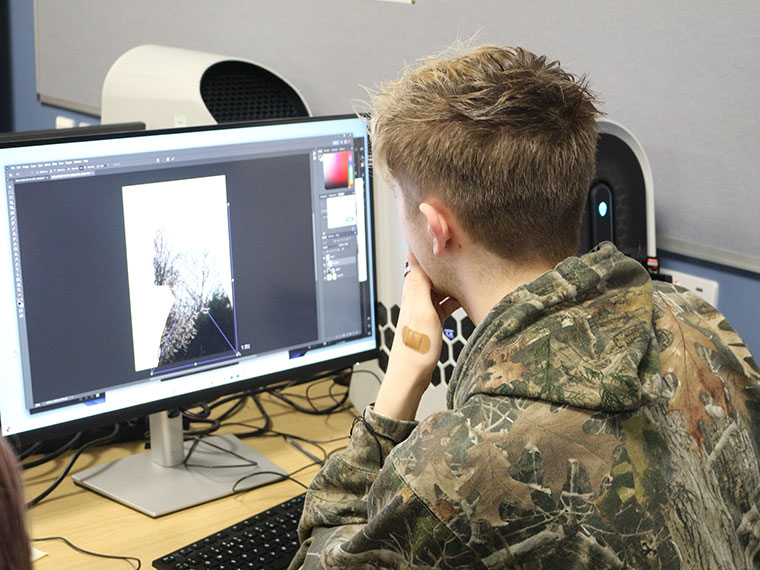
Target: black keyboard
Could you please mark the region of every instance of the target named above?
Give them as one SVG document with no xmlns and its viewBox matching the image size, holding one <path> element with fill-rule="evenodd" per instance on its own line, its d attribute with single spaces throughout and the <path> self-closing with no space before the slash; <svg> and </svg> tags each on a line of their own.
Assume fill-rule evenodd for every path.
<svg viewBox="0 0 760 570">
<path fill-rule="evenodd" d="M 220 531 L 206 537 L 153 561 L 153 567 L 162 570 L 187 570 L 204 569 L 227 570 L 239 569 L 254 570 L 262 569 L 271 570 L 286 569 L 299 547 L 297 536 L 297 526 L 302 510 L 305 495 L 302 494 Z"/>
</svg>

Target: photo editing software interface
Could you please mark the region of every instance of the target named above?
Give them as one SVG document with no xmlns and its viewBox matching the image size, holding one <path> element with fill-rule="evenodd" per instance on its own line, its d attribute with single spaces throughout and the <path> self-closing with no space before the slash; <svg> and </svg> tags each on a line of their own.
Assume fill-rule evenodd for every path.
<svg viewBox="0 0 760 570">
<path fill-rule="evenodd" d="M 310 369 L 373 352 L 376 346 L 367 135 L 363 120 L 354 116 L 250 126 L 211 127 L 0 148 L 0 162 L 5 183 L 0 244 L 2 359 L 0 363 L 0 418 L 4 435 L 39 429 L 201 392 L 254 378 L 279 378 L 301 366 Z"/>
</svg>

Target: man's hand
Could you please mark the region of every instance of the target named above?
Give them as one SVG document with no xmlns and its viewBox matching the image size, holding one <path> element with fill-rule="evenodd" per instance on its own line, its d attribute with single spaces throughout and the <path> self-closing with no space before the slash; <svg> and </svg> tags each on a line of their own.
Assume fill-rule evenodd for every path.
<svg viewBox="0 0 760 570">
<path fill-rule="evenodd" d="M 460 305 L 455 299 L 441 296 L 433 291 L 431 282 L 411 252 L 408 252 L 410 271 L 406 276 L 402 296 L 401 308 L 387 370 L 373 410 L 388 417 L 405 420 L 414 420 L 421 396 L 430 384 L 433 371 L 439 359 L 442 341 L 442 324 Z"/>
</svg>

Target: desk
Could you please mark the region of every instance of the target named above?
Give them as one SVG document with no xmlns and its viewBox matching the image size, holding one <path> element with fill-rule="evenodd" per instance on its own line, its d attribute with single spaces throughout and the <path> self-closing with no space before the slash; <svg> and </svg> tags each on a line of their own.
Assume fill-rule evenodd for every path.
<svg viewBox="0 0 760 570">
<path fill-rule="evenodd" d="M 294 482 L 286 481 L 224 498 L 155 519 L 75 485 L 69 476 L 59 487 L 29 513 L 31 537 L 63 536 L 79 547 L 99 553 L 137 557 L 145 570 L 156 558 L 301 493 L 305 490 Z M 271 395 L 265 394 L 260 399 L 273 421 L 272 429 L 315 440 L 326 440 L 346 436 L 339 441 L 321 445 L 328 451 L 345 446 L 355 410 L 320 416 L 297 412 Z M 34 570 L 87 568 L 128 570 L 131 566 L 124 561 L 96 558 L 75 552 L 60 541 L 34 542 L 35 547 L 49 554 L 35 563 Z M 284 441 L 282 437 L 262 437 L 243 440 L 290 473 L 313 462 L 301 452 Z M 72 456 L 70 452 L 56 460 L 27 471 L 24 475 L 27 500 L 39 494 L 53 482 Z M 77 471 L 143 450 L 144 441 L 93 448 L 80 457 L 72 471 Z M 232 422 L 248 422 L 254 426 L 262 424 L 260 412 L 250 400 L 246 408 L 231 418 Z M 316 465 L 296 474 L 295 478 L 307 485 L 320 468 Z M 325 389 L 315 387 L 311 392 L 322 393 L 319 406 L 328 407 L 333 401 L 327 394 Z M 237 425 L 221 429 L 218 433 L 247 431 Z M 319 450 L 305 443 L 306 448 L 321 457 Z M 304 387 L 290 389 L 303 393 Z"/>
</svg>

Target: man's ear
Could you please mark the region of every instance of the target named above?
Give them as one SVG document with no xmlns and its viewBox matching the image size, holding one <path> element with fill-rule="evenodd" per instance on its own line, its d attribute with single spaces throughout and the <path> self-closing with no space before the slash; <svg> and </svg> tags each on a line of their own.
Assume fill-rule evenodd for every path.
<svg viewBox="0 0 760 570">
<path fill-rule="evenodd" d="M 453 238 L 453 229 L 448 219 L 449 215 L 447 210 L 441 206 L 427 202 L 420 203 L 419 209 L 425 217 L 427 222 L 429 232 L 433 239 L 433 254 L 437 257 L 441 257 Z"/>
</svg>

